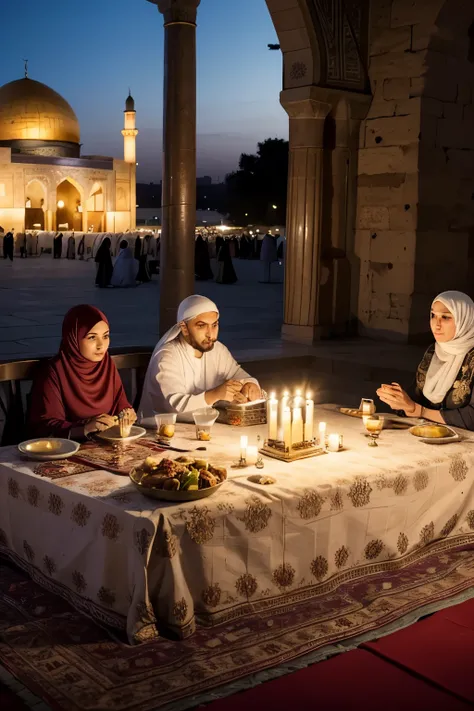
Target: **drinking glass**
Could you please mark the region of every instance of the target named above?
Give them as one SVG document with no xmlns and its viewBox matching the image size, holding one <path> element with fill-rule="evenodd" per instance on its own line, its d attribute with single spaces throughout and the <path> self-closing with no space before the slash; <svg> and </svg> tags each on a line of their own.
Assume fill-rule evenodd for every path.
<svg viewBox="0 0 474 711">
<path fill-rule="evenodd" d="M 175 426 L 177 417 L 176 413 L 156 413 L 155 411 L 154 416 L 157 430 L 157 434 L 159 438 L 164 439 L 170 439 L 174 436 L 175 432 Z"/>
<path fill-rule="evenodd" d="M 384 424 L 384 417 L 378 416 L 368 416 L 363 418 L 364 424 L 370 438 L 369 446 L 374 447 L 378 447 L 377 441 L 383 428 Z"/>
<path fill-rule="evenodd" d="M 203 408 L 193 412 L 193 417 L 196 427 L 196 439 L 202 441 L 209 441 L 211 438 L 211 429 L 219 414 L 218 410 L 211 407 Z"/>
</svg>

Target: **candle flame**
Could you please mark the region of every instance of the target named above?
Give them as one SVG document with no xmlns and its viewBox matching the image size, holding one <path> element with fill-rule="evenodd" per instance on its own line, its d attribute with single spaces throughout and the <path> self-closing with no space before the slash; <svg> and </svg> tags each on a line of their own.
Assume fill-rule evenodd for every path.
<svg viewBox="0 0 474 711">
<path fill-rule="evenodd" d="M 297 397 L 301 396 L 301 390 L 297 389 L 299 390 L 296 390 L 296 396 L 299 396 Z"/>
<path fill-rule="evenodd" d="M 311 400 L 312 394 L 311 392 L 307 392 L 306 394 L 306 398 L 309 400 L 310 398 Z"/>
<path fill-rule="evenodd" d="M 270 395 L 270 399 L 274 400 L 275 398 L 275 392 L 271 392 Z"/>
</svg>

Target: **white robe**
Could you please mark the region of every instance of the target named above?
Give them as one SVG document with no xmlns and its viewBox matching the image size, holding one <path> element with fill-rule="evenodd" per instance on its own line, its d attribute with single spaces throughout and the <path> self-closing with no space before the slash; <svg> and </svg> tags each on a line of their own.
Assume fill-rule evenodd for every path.
<svg viewBox="0 0 474 711">
<path fill-rule="evenodd" d="M 116 259 L 111 280 L 111 285 L 115 287 L 127 287 L 136 286 L 136 277 L 138 269 L 137 263 L 133 256 L 130 247 L 125 248 L 120 250 L 120 252 Z"/>
<path fill-rule="evenodd" d="M 205 399 L 205 393 L 231 379 L 246 382 L 257 382 L 236 362 L 227 348 L 221 342 L 216 342 L 212 350 L 203 354 L 201 358 L 196 358 L 193 349 L 181 335 L 161 346 L 157 345 L 152 355 L 145 378 L 142 396 L 138 412 L 139 420 L 146 426 L 154 426 L 153 413 L 177 412 L 181 421 L 192 421 L 192 411 L 209 406 Z"/>
</svg>

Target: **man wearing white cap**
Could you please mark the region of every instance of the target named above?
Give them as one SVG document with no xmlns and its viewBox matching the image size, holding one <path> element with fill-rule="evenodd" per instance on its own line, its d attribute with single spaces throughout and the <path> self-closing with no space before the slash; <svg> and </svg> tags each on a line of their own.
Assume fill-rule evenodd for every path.
<svg viewBox="0 0 474 711">
<path fill-rule="evenodd" d="M 163 336 L 154 349 L 146 374 L 139 410 L 139 418 L 143 421 L 152 417 L 154 413 L 176 412 L 184 419 L 189 419 L 192 412 L 220 401 L 243 403 L 260 399 L 261 392 L 258 382 L 242 369 L 225 346 L 217 340 L 219 327 L 219 311 L 215 303 L 203 296 L 194 295 L 185 299 L 180 305 L 178 311 L 178 323 Z"/>
</svg>

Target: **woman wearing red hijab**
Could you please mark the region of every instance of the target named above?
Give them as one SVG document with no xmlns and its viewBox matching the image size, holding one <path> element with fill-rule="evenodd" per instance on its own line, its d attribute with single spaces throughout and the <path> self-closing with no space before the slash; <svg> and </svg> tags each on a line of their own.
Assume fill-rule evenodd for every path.
<svg viewBox="0 0 474 711">
<path fill-rule="evenodd" d="M 54 436 L 75 439 L 85 437 L 94 432 L 104 430 L 116 424 L 115 417 L 120 414 L 128 425 L 136 421 L 136 416 L 128 401 L 118 372 L 108 352 L 109 344 L 109 324 L 105 315 L 95 307 L 88 305 L 80 305 L 71 309 L 64 318 L 62 330 L 62 339 L 58 355 L 51 359 L 33 384 L 29 422 L 29 427 L 32 436 Z"/>
</svg>

